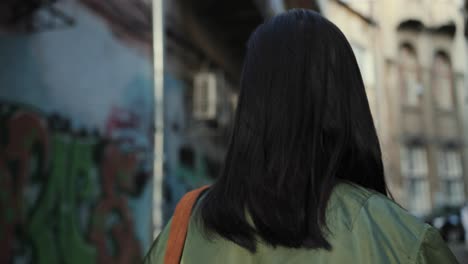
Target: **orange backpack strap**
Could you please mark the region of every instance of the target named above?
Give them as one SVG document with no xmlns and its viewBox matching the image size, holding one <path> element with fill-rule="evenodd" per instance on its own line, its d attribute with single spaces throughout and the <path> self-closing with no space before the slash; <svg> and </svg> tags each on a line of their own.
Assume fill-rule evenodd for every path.
<svg viewBox="0 0 468 264">
<path fill-rule="evenodd" d="M 202 187 L 191 191 L 184 195 L 177 205 L 173 216 L 168 238 L 164 260 L 164 264 L 179 264 L 181 259 L 190 220 L 191 212 L 193 207 L 201 193 L 210 186 L 204 186 Z"/>
</svg>

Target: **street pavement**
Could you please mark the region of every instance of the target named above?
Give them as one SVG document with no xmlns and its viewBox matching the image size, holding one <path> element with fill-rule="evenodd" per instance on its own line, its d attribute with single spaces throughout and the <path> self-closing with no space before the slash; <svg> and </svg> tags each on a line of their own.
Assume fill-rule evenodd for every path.
<svg viewBox="0 0 468 264">
<path fill-rule="evenodd" d="M 450 248 L 456 257 L 460 264 L 467 263 L 468 263 L 468 248 L 466 245 L 462 244 L 453 244 L 449 245 Z"/>
</svg>

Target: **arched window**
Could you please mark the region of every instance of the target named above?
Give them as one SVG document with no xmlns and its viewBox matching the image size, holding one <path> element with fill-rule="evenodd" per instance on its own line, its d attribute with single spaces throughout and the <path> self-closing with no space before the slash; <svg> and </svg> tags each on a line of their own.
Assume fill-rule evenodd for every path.
<svg viewBox="0 0 468 264">
<path fill-rule="evenodd" d="M 442 52 L 438 52 L 434 58 L 432 74 L 432 78 L 433 94 L 435 97 L 436 104 L 439 109 L 444 110 L 452 110 L 454 105 L 453 96 L 453 89 L 452 72 L 450 62 L 448 56 Z"/>
<path fill-rule="evenodd" d="M 420 82 L 419 77 L 419 65 L 417 59 L 416 54 L 413 48 L 409 44 L 405 44 L 401 46 L 399 54 L 400 62 L 400 76 L 402 88 L 402 94 L 403 104 L 409 106 L 414 106 L 416 107 L 420 105 L 421 97 L 423 92 L 423 88 Z"/>
</svg>

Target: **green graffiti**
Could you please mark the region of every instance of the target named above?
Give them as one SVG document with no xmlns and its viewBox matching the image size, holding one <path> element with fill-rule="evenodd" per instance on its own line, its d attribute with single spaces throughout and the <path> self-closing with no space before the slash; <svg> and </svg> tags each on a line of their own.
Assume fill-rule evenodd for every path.
<svg viewBox="0 0 468 264">
<path fill-rule="evenodd" d="M 60 260 L 59 252 L 59 248 L 57 248 L 56 243 L 53 225 L 56 225 L 59 220 L 61 215 L 62 207 L 58 208 L 56 202 L 61 200 L 60 193 L 60 188 L 63 188 L 63 177 L 66 172 L 67 163 L 69 148 L 69 144 L 63 144 L 64 138 L 59 136 L 54 136 L 52 140 L 52 152 L 57 154 L 51 163 L 51 172 L 47 181 L 46 189 L 37 206 L 31 218 L 28 230 L 28 235 L 32 241 L 32 245 L 36 252 L 37 259 L 36 260 L 38 264 L 58 264 Z M 58 209 L 60 213 L 56 214 Z M 56 218 L 58 215 L 59 219 Z"/>
<path fill-rule="evenodd" d="M 132 194 L 136 189 L 135 177 L 139 164 L 137 153 L 122 151 L 119 145 L 104 139 L 98 135 L 89 136 L 78 136 L 74 133 L 49 130 L 45 119 L 33 112 L 11 110 L 7 112 L 0 110 L 0 137 L 7 140 L 0 145 L 0 263 L 13 263 L 17 261 L 40 264 L 125 263 L 136 263 L 132 260 L 141 257 L 139 240 L 135 236 L 132 212 L 129 208 L 126 195 Z M 97 157 L 93 156 L 102 149 L 106 149 Z M 108 248 L 108 242 L 115 243 L 114 247 Z M 114 212 L 120 213 L 116 219 Z"/>
<path fill-rule="evenodd" d="M 96 250 L 84 240 L 82 233 L 77 222 L 79 218 L 78 211 L 74 209 L 77 208 L 78 202 L 91 202 L 93 193 L 95 192 L 96 186 L 93 186 L 94 181 L 92 172 L 93 166 L 93 159 L 92 154 L 95 143 L 91 140 L 84 140 L 82 141 L 76 141 L 72 144 L 70 170 L 67 177 L 63 187 L 61 190 L 62 202 L 66 206 L 61 218 L 60 225 L 60 235 L 59 239 L 63 247 L 62 250 L 67 257 L 63 260 L 68 264 L 94 263 L 96 260 Z M 80 179 L 84 184 L 81 186 L 76 186 Z"/>
<path fill-rule="evenodd" d="M 79 218 L 78 212 L 75 210 L 77 203 L 77 198 L 84 199 L 90 199 L 93 192 L 92 179 L 90 180 L 93 161 L 91 156 L 94 142 L 71 142 L 71 139 L 65 135 L 54 135 L 52 139 L 52 149 L 54 158 L 51 164 L 51 172 L 47 184 L 47 189 L 31 219 L 29 230 L 29 234 L 38 257 L 37 264 L 46 264 L 65 263 L 69 264 L 96 263 L 96 250 L 83 239 L 82 232 L 79 227 L 77 222 Z M 75 184 L 78 177 L 84 177 L 86 182 L 83 189 L 78 190 Z M 58 230 L 55 229 L 57 224 Z"/>
</svg>

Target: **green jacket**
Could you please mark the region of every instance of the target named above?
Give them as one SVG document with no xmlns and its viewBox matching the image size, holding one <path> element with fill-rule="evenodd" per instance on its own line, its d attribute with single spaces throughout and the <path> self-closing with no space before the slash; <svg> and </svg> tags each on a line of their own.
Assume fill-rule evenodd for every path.
<svg viewBox="0 0 468 264">
<path fill-rule="evenodd" d="M 261 263 L 275 264 L 286 263 L 296 264 L 309 263 L 313 264 L 332 263 L 344 263 L 348 264 L 363 263 L 416 263 L 420 264 L 439 263 L 447 264 L 458 263 L 452 253 L 441 238 L 437 230 L 430 226 L 422 223 L 417 219 L 385 196 L 357 186 L 346 183 L 340 183 L 335 188 L 330 198 L 327 211 L 327 218 L 328 226 L 331 232 L 327 237 L 333 248 L 330 252 L 326 250 L 294 249 L 282 247 L 273 248 L 260 242 L 257 248 L 257 252 L 253 254 L 236 244 L 222 238 L 218 238 L 212 241 L 207 240 L 203 234 L 198 222 L 192 218 L 190 223 L 181 263 L 186 264 L 198 263 L 211 264 L 238 264 Z M 170 222 L 154 242 L 144 261 L 144 264 L 163 264 L 164 255 L 170 227 Z"/>
</svg>

